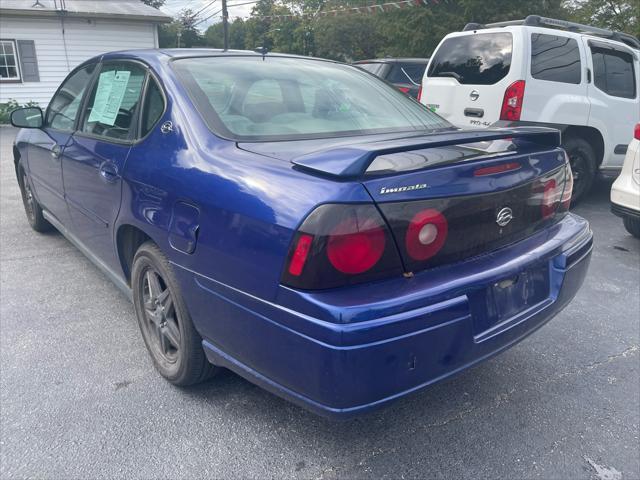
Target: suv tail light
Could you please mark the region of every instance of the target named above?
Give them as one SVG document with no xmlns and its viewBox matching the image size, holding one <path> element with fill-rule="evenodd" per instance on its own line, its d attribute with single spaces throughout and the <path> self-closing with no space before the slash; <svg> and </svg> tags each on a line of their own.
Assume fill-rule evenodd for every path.
<svg viewBox="0 0 640 480">
<path fill-rule="evenodd" d="M 419 87 L 417 95 L 417 101 L 419 102 L 421 101 L 422 91 L 422 83 Z"/>
<path fill-rule="evenodd" d="M 500 120 L 512 121 L 516 121 L 520 120 L 525 90 L 525 80 L 518 80 L 510 85 L 506 90 L 504 95 L 502 107 L 501 109 Z"/>
<path fill-rule="evenodd" d="M 640 123 L 638 123 L 635 125 L 634 132 L 634 137 L 636 140 L 640 140 Z"/>
<path fill-rule="evenodd" d="M 310 290 L 331 288 L 349 284 L 358 283 L 402 274 L 402 265 L 394 242 L 385 222 L 374 205 L 361 204 L 357 205 L 337 204 L 327 204 L 319 207 L 312 212 L 301 225 L 295 235 L 291 246 L 282 280 L 283 284 L 297 288 Z"/>
</svg>

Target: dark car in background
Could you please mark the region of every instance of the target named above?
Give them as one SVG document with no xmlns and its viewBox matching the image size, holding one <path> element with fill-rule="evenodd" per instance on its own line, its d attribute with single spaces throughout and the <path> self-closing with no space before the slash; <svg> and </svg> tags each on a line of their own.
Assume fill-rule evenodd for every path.
<svg viewBox="0 0 640 480">
<path fill-rule="evenodd" d="M 430 58 L 386 58 L 382 59 L 374 59 L 358 61 L 353 64 L 391 83 L 404 93 L 408 94 L 414 98 L 418 98 L 422 78 Z"/>
</svg>

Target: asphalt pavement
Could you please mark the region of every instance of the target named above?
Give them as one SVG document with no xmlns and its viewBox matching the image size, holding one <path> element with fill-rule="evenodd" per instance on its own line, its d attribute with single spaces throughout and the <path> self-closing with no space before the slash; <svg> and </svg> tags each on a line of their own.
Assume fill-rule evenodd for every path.
<svg viewBox="0 0 640 480">
<path fill-rule="evenodd" d="M 27 225 L 13 168 L 11 146 L 16 130 L 4 126 L 0 131 L 0 478 L 296 478 L 329 479 L 335 478 L 566 479 L 640 479 L 640 241 L 627 234 L 620 220 L 609 212 L 609 182 L 600 182 L 589 198 L 574 211 L 590 220 L 596 240 L 588 279 L 574 301 L 551 322 L 514 348 L 460 375 L 401 400 L 385 409 L 350 421 L 338 423 L 322 419 L 268 393 L 227 371 L 203 385 L 183 390 L 167 384 L 153 369 L 137 327 L 132 305 L 117 288 L 59 233 L 37 234 Z"/>
</svg>

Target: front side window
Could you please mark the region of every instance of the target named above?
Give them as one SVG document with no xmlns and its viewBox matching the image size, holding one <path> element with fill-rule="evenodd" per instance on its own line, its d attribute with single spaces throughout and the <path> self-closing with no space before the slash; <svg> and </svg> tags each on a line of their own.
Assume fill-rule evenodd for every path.
<svg viewBox="0 0 640 480">
<path fill-rule="evenodd" d="M 65 131 L 73 131 L 75 123 L 85 90 L 93 74 L 96 64 L 91 64 L 72 73 L 65 81 L 51 100 L 48 107 L 45 124 L 52 128 Z"/>
<path fill-rule="evenodd" d="M 447 38 L 437 50 L 433 59 L 430 64 L 428 72 L 428 77 L 448 77 L 456 79 L 460 84 L 492 85 L 503 79 L 509 73 L 512 55 L 513 41 L 511 33 L 506 32 L 463 35 Z"/>
<path fill-rule="evenodd" d="M 246 56 L 242 57 L 217 57 L 177 59 L 172 64 L 200 113 L 213 131 L 227 138 L 256 141 L 286 139 L 320 138 L 392 132 L 410 132 L 450 128 L 450 124 L 435 114 L 382 81 L 356 68 L 324 61 L 275 57 Z"/>
<path fill-rule="evenodd" d="M 631 54 L 607 48 L 591 47 L 594 75 L 594 82 L 595 86 L 604 92 L 612 96 L 632 99 L 636 97 L 635 72 L 634 71 L 633 58 Z"/>
<path fill-rule="evenodd" d="M 0 80 L 5 81 L 20 81 L 20 72 L 18 66 L 18 61 L 15 43 L 13 40 L 0 40 Z"/>
<path fill-rule="evenodd" d="M 581 64 L 578 44 L 576 40 L 565 36 L 557 35 L 540 34 L 534 33 L 531 37 L 531 76 L 536 79 L 563 83 L 578 84 L 581 82 Z"/>
<path fill-rule="evenodd" d="M 130 140 L 134 132 L 134 126 L 142 88 L 146 73 L 145 69 L 137 64 L 123 63 L 104 64 L 89 97 L 80 130 L 84 133 L 116 140 Z"/>
</svg>

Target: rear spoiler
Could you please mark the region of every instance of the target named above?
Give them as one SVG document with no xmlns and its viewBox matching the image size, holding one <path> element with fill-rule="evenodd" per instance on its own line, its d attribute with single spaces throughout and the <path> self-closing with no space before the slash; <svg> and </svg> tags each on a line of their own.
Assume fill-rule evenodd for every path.
<svg viewBox="0 0 640 480">
<path fill-rule="evenodd" d="M 344 179 L 353 179 L 361 177 L 366 173 L 367 169 L 376 157 L 383 155 L 455 145 L 460 145 L 479 142 L 506 139 L 520 140 L 524 143 L 530 143 L 540 147 L 551 149 L 559 147 L 561 142 L 561 135 L 559 130 L 542 127 L 517 127 L 515 128 L 499 128 L 479 130 L 457 130 L 389 140 L 355 144 L 348 147 L 328 148 L 295 158 L 291 161 L 296 167 L 318 174 Z"/>
</svg>

